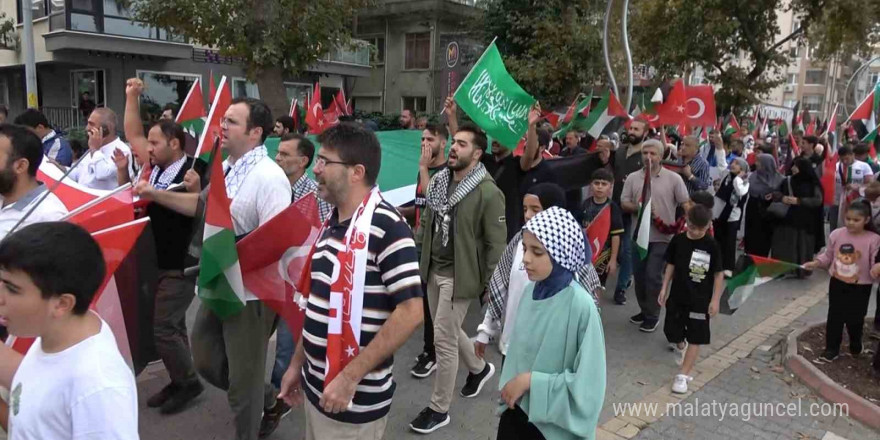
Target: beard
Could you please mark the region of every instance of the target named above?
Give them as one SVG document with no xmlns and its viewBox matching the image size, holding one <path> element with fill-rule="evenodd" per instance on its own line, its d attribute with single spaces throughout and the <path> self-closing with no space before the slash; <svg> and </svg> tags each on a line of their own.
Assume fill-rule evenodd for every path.
<svg viewBox="0 0 880 440">
<path fill-rule="evenodd" d="M 16 181 L 16 176 L 13 170 L 6 168 L 0 172 L 0 194 L 7 194 L 12 191 L 15 185 Z"/>
<path fill-rule="evenodd" d="M 625 137 L 625 142 L 631 145 L 637 145 L 644 141 L 644 136 L 639 137 L 634 135 L 628 134 Z"/>
<path fill-rule="evenodd" d="M 458 171 L 465 169 L 470 166 L 474 159 L 472 158 L 465 158 L 460 156 L 457 157 L 455 165 L 448 163 L 447 167 L 453 172 Z"/>
</svg>

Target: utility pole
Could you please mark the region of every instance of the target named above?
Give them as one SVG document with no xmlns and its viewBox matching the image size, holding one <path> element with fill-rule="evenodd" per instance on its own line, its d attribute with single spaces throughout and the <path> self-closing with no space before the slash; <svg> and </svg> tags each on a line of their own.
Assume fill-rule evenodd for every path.
<svg viewBox="0 0 880 440">
<path fill-rule="evenodd" d="M 33 31 L 33 22 L 32 18 L 33 0 L 21 0 L 22 19 L 23 25 L 21 39 L 23 43 L 23 48 L 22 46 L 25 67 L 27 106 L 29 108 L 37 108 L 38 104 L 36 74 Z"/>
</svg>

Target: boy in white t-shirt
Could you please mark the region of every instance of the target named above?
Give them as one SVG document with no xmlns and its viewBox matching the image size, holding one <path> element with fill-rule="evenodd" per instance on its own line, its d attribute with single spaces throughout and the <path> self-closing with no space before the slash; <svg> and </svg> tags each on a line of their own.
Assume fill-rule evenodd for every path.
<svg viewBox="0 0 880 440">
<path fill-rule="evenodd" d="M 843 217 L 849 203 L 863 195 L 864 189 L 874 178 L 872 169 L 867 163 L 855 159 L 853 148 L 848 144 L 838 149 L 839 160 L 835 173 L 835 198 L 829 214 L 830 230 L 836 229 L 844 224 Z"/>
<path fill-rule="evenodd" d="M 133 374 L 121 356 L 111 329 L 99 316 L 89 311 L 89 306 L 104 277 L 105 265 L 101 250 L 89 233 L 78 226 L 63 222 L 48 222 L 28 226 L 6 237 L 0 244 L 0 318 L 13 336 L 37 338 L 26 354 L 22 356 L 7 346 L 0 344 L 0 384 L 10 390 L 8 405 L 8 430 L 10 440 L 37 439 L 102 439 L 123 440 L 138 439 L 136 386 Z"/>
</svg>

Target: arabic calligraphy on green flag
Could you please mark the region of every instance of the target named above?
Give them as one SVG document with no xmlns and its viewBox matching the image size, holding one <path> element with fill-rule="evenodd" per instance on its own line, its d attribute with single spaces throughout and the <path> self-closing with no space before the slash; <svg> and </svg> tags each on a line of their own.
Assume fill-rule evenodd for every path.
<svg viewBox="0 0 880 440">
<path fill-rule="evenodd" d="M 501 55 L 493 41 L 467 75 L 454 95 L 455 100 L 459 107 L 467 113 L 469 117 L 489 135 L 498 140 L 503 145 L 513 148 L 523 136 L 528 128 L 528 114 L 536 100 L 518 85 L 505 68 Z"/>
</svg>

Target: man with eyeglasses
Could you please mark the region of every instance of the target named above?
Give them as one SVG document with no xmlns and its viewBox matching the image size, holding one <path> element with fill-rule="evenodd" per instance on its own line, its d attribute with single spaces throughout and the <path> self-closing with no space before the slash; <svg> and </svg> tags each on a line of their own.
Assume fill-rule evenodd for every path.
<svg viewBox="0 0 880 440">
<path fill-rule="evenodd" d="M 200 305 L 193 327 L 191 344 L 195 367 L 201 376 L 212 385 L 227 391 L 227 398 L 233 412 L 237 440 L 257 440 L 264 406 L 271 406 L 275 393 L 271 386 L 264 383 L 264 379 L 268 340 L 274 329 L 276 314 L 246 289 L 245 294 L 247 305 L 240 313 L 222 320 L 204 305 Z M 250 98 L 239 98 L 232 101 L 221 123 L 222 136 L 221 147 L 229 155 L 224 165 L 226 191 L 231 201 L 231 212 L 235 236 L 241 237 L 262 225 L 289 206 L 292 194 L 290 185 L 283 171 L 268 155 L 264 142 L 273 129 L 274 120 L 268 107 L 261 101 Z M 195 216 L 200 199 L 206 197 L 207 188 L 199 194 L 158 191 L 149 186 L 140 186 L 139 191 L 141 198 L 153 201 L 185 215 Z M 196 180 L 195 172 L 191 170 L 187 175 L 187 181 Z"/>
<path fill-rule="evenodd" d="M 415 246 L 411 230 L 403 217 L 383 198 L 376 185 L 381 162 L 381 148 L 375 134 L 354 124 L 342 123 L 326 130 L 317 138 L 321 145 L 313 170 L 318 184 L 318 195 L 335 207 L 313 250 L 306 282 L 308 292 L 300 292 L 307 301 L 303 334 L 289 367 L 283 378 L 280 396 L 290 405 L 297 405 L 305 399 L 306 439 L 358 440 L 383 438 L 395 385 L 392 379 L 393 354 L 409 337 L 422 321 L 422 292 Z"/>
</svg>

